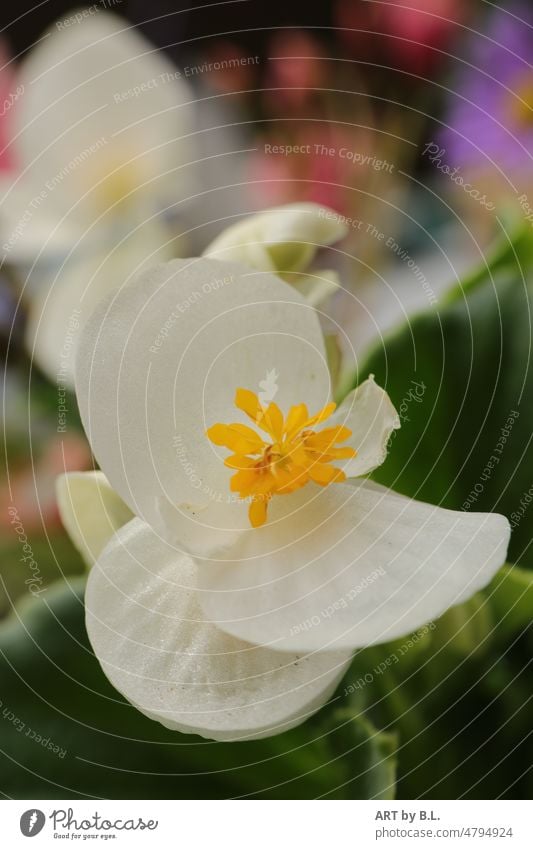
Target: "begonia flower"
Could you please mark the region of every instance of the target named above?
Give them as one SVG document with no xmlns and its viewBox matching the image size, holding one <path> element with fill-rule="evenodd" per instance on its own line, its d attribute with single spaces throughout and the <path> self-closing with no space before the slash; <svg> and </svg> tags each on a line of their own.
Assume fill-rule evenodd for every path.
<svg viewBox="0 0 533 849">
<path fill-rule="evenodd" d="M 369 481 L 364 477 L 385 460 L 388 440 L 400 420 L 387 394 L 369 375 L 337 406 L 332 402 L 324 342 L 317 314 L 297 291 L 275 275 L 231 262 L 199 258 L 171 261 L 137 277 L 101 303 L 83 328 L 76 363 L 76 388 L 83 424 L 106 482 L 136 517 L 111 534 L 90 570 L 86 595 L 87 627 L 93 649 L 108 679 L 139 711 L 171 728 L 220 740 L 241 740 L 275 734 L 303 721 L 329 699 L 349 665 L 353 651 L 409 633 L 484 588 L 504 561 L 509 535 L 508 520 L 497 514 L 455 512 L 415 501 Z M 77 503 L 76 484 L 62 504 L 81 533 L 92 534 Z M 270 384 L 270 399 L 259 400 L 259 386 Z M 99 485 L 93 487 L 94 498 L 101 498 Z"/>
</svg>

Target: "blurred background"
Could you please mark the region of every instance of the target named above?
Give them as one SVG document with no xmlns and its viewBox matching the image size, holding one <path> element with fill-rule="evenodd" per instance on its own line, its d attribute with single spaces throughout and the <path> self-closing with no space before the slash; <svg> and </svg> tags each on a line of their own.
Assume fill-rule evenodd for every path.
<svg viewBox="0 0 533 849">
<path fill-rule="evenodd" d="M 531 265 L 533 257 L 533 5 L 525 0 L 503 3 L 450 0 L 332 0 L 328 2 L 233 0 L 218 3 L 104 0 L 85 7 L 58 1 L 23 3 L 0 10 L 0 350 L 3 368 L 3 462 L 0 502 L 0 789 L 6 797 L 215 798 L 529 798 L 532 791 L 531 661 L 533 473 L 533 381 L 531 375 Z M 172 734 L 127 706 L 103 676 L 86 639 L 81 601 L 86 567 L 60 525 L 53 486 L 59 472 L 92 468 L 93 460 L 78 417 L 71 379 L 71 358 L 77 329 L 98 298 L 145 265 L 173 256 L 198 255 L 220 231 L 247 214 L 298 200 L 326 205 L 347 220 L 348 236 L 320 260 L 341 275 L 342 287 L 324 308 L 324 326 L 333 340 L 339 396 L 370 371 L 387 388 L 405 423 L 377 480 L 411 496 L 456 509 L 495 510 L 506 514 L 514 527 L 509 564 L 483 594 L 450 611 L 383 675 L 380 664 L 399 646 L 381 646 L 360 652 L 336 700 L 305 725 L 275 739 L 230 746 Z M 486 469 L 497 445 L 500 462 Z"/>
</svg>

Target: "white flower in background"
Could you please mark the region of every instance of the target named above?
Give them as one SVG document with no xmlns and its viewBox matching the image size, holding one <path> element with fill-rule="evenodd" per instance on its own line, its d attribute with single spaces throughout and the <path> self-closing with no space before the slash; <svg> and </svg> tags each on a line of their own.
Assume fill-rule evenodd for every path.
<svg viewBox="0 0 533 849">
<path fill-rule="evenodd" d="M 98 471 L 89 472 L 73 472 L 61 475 L 56 482 L 56 491 L 57 503 L 63 524 L 73 542 L 87 564 L 92 565 L 114 533 L 135 517 L 130 510 L 109 484 L 102 472 Z"/>
<path fill-rule="evenodd" d="M 387 441 L 400 421 L 386 393 L 369 377 L 336 408 L 332 402 L 323 339 L 316 313 L 294 289 L 274 275 L 233 263 L 202 259 L 176 260 L 142 274 L 101 303 L 82 331 L 76 367 L 76 391 L 85 428 L 102 472 L 99 479 L 68 475 L 59 482 L 64 523 L 93 565 L 86 592 L 87 626 L 92 646 L 108 678 L 140 711 L 168 727 L 217 739 L 246 739 L 275 734 L 301 722 L 329 698 L 349 664 L 353 650 L 407 634 L 484 587 L 504 561 L 509 534 L 508 520 L 499 515 L 453 512 L 411 500 L 361 478 L 385 460 Z M 277 374 L 276 402 L 263 407 L 253 390 L 263 381 L 266 369 Z M 127 506 L 118 509 L 114 497 L 108 512 L 111 486 Z M 138 516 L 115 532 L 130 511 Z M 109 512 L 97 537 L 94 525 Z"/>
<path fill-rule="evenodd" d="M 301 292 L 310 304 L 317 306 L 333 294 L 340 284 L 335 271 L 319 269 L 313 272 L 309 270 L 319 248 L 332 245 L 346 236 L 348 229 L 342 218 L 329 209 L 310 202 L 283 205 L 249 216 L 224 230 L 203 252 L 203 256 L 230 261 L 238 261 L 258 270 L 269 271 L 279 275 Z"/>
<path fill-rule="evenodd" d="M 11 146 L 18 160 L 18 173 L 3 184 L 0 212 L 1 241 L 5 259 L 16 264 L 28 275 L 25 288 L 31 307 L 27 342 L 38 363 L 54 381 L 69 382 L 74 344 L 70 336 L 73 315 L 81 325 L 103 294 L 138 270 L 174 255 L 172 230 L 162 213 L 175 203 L 174 214 L 190 189 L 188 133 L 191 129 L 190 92 L 174 67 L 127 22 L 104 12 L 69 26 L 54 26 L 22 64 L 17 82 L 23 93 L 11 109 L 14 125 Z"/>
</svg>

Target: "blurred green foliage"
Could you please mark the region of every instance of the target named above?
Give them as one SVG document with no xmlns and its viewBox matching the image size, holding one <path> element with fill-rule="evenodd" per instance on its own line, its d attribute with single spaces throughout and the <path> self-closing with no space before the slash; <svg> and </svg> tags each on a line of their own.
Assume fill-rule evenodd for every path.
<svg viewBox="0 0 533 849">
<path fill-rule="evenodd" d="M 502 569 L 487 589 L 465 604 L 448 611 L 431 634 L 422 654 L 409 655 L 413 670 L 397 664 L 376 679 L 365 709 L 379 728 L 394 727 L 399 734 L 397 794 L 401 798 L 497 798 L 529 798 L 533 788 L 529 775 L 532 758 L 530 703 L 533 694 L 531 621 L 533 617 L 533 518 L 526 495 L 533 486 L 532 249 L 531 233 L 523 228 L 500 242 L 490 259 L 451 292 L 435 310 L 419 314 L 370 352 L 360 369 L 355 384 L 372 372 L 387 390 L 400 413 L 403 426 L 392 437 L 387 462 L 374 473 L 376 481 L 417 499 L 459 510 L 502 512 L 510 518 L 513 528 L 509 556 L 516 565 Z M 353 664 L 362 671 L 380 665 L 386 647 L 377 647 L 360 654 Z"/>
<path fill-rule="evenodd" d="M 533 349 L 532 312 L 533 281 L 523 277 L 524 265 L 514 266 L 513 253 L 508 251 L 506 264 L 499 261 L 494 275 L 485 269 L 484 276 L 474 275 L 466 289 L 458 286 L 438 310 L 421 313 L 371 352 L 359 371 L 358 380 L 373 372 L 378 383 L 385 387 L 400 414 L 403 427 L 393 435 L 386 463 L 374 473 L 376 480 L 412 497 L 453 509 L 500 512 L 513 520 L 533 484 Z M 533 567 L 532 518 L 527 511 L 513 529 L 510 560 L 526 566 Z"/>
<path fill-rule="evenodd" d="M 22 551 L 20 543 L 13 532 L 10 536 L 8 529 L 2 536 L 0 543 L 0 619 L 6 616 L 12 609 L 18 599 L 29 595 L 29 584 L 32 583 L 34 592 L 41 586 L 48 588 L 56 581 L 71 575 L 84 574 L 86 570 L 80 556 L 64 532 L 58 528 L 47 537 L 43 534 L 30 533 L 34 561 L 38 564 L 39 584 L 32 580 L 33 574 L 21 559 Z"/>
</svg>

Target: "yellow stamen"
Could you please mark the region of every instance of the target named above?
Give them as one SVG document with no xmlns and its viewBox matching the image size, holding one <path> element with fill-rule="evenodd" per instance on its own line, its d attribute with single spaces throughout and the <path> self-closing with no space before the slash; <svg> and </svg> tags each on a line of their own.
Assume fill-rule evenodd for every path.
<svg viewBox="0 0 533 849">
<path fill-rule="evenodd" d="M 216 423 L 205 433 L 215 445 L 227 447 L 233 453 L 223 462 L 236 473 L 230 479 L 230 491 L 238 493 L 240 498 L 250 500 L 249 517 L 252 527 L 259 527 L 266 522 L 268 505 L 273 496 L 292 493 L 310 481 L 323 486 L 346 480 L 345 472 L 330 463 L 337 460 L 355 457 L 356 449 L 338 444 L 346 441 L 352 434 L 351 430 L 343 425 L 330 427 L 317 431 L 312 428 L 325 422 L 337 407 L 332 402 L 311 417 L 304 403 L 292 406 L 285 418 L 277 405 L 272 402 L 266 407 L 261 404 L 256 394 L 246 389 L 237 389 L 234 405 L 251 419 L 255 426 L 268 435 L 267 440 L 253 428 L 239 423 L 227 424 Z"/>
</svg>

